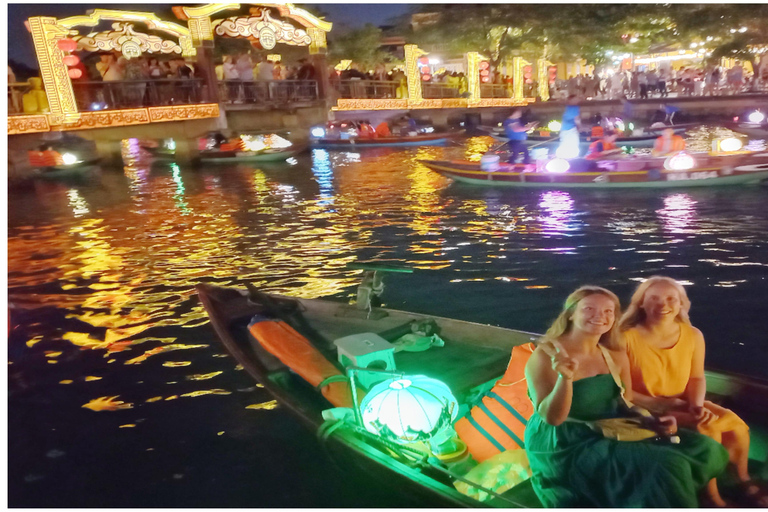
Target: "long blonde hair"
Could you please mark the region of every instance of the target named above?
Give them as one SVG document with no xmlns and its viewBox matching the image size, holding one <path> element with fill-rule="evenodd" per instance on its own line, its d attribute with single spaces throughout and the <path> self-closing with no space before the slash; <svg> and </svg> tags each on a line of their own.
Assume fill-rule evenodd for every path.
<svg viewBox="0 0 768 512">
<path fill-rule="evenodd" d="M 579 288 L 573 292 L 567 297 L 562 311 L 557 318 L 546 332 L 543 338 L 546 339 L 555 340 L 564 334 L 570 332 L 572 325 L 571 319 L 577 306 L 580 301 L 589 296 L 595 294 L 600 294 L 605 296 L 612 300 L 615 306 L 615 316 L 620 316 L 621 312 L 621 306 L 618 297 L 612 292 L 604 288 L 596 286 L 587 285 Z M 614 319 L 614 322 L 610 329 L 600 337 L 599 343 L 612 350 L 616 350 L 622 347 L 622 341 L 616 328 L 617 323 Z"/>
<path fill-rule="evenodd" d="M 690 325 L 689 312 L 691 303 L 683 286 L 678 282 L 671 278 L 663 276 L 652 276 L 639 285 L 632 296 L 631 301 L 625 313 L 618 322 L 620 331 L 625 331 L 635 326 L 644 322 L 646 318 L 646 314 L 642 307 L 646 292 L 652 286 L 659 283 L 666 283 L 671 285 L 677 290 L 681 304 L 680 311 L 676 318 L 677 321 Z"/>
</svg>

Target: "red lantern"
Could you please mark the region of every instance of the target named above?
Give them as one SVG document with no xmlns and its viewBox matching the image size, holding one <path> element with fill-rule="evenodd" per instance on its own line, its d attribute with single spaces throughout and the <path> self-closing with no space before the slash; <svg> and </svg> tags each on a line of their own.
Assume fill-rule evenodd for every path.
<svg viewBox="0 0 768 512">
<path fill-rule="evenodd" d="M 59 49 L 63 51 L 68 52 L 74 51 L 77 47 L 77 42 L 70 38 L 66 38 L 58 40 L 57 45 Z"/>
<path fill-rule="evenodd" d="M 78 79 L 82 77 L 82 72 L 80 69 L 76 68 L 72 68 L 68 70 L 68 74 L 71 79 Z"/>
<path fill-rule="evenodd" d="M 481 61 L 479 65 L 479 69 L 482 70 L 488 69 L 490 66 L 489 62 L 487 61 Z"/>
<path fill-rule="evenodd" d="M 79 57 L 75 55 L 65 55 L 62 60 L 65 65 L 69 66 L 76 66 L 80 61 Z"/>
<path fill-rule="evenodd" d="M 427 74 L 425 74 L 421 77 L 423 81 L 429 81 L 431 79 L 431 75 Z"/>
<path fill-rule="evenodd" d="M 427 74 L 430 73 L 430 68 L 428 66 L 424 66 L 420 68 L 421 73 Z"/>
<path fill-rule="evenodd" d="M 427 65 L 428 63 L 428 58 L 426 57 L 421 57 L 418 62 L 422 65 Z"/>
</svg>

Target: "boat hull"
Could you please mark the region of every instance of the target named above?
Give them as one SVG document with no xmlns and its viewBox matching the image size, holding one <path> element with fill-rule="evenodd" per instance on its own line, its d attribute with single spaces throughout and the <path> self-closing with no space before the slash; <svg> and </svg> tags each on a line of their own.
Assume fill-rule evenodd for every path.
<svg viewBox="0 0 768 512">
<path fill-rule="evenodd" d="M 343 139 L 331 139 L 325 138 L 317 139 L 313 139 L 311 143 L 313 147 L 332 148 L 336 148 L 392 146 L 408 146 L 437 145 L 445 143 L 448 140 L 460 134 L 458 133 L 436 133 L 432 134 L 398 137 L 380 137 L 373 139 L 363 139 L 359 138 Z"/>
<path fill-rule="evenodd" d="M 478 162 L 458 161 L 420 161 L 428 168 L 458 182 L 481 186 L 507 187 L 550 188 L 671 188 L 757 184 L 768 179 L 768 153 L 763 156 L 736 155 L 724 157 L 703 156 L 698 158 L 699 166 L 687 171 L 670 171 L 663 168 L 664 158 L 630 159 L 623 161 L 597 161 L 598 168 L 584 172 L 553 173 L 539 168 L 535 165 L 501 164 L 498 171 L 483 171 Z M 585 159 L 573 162 L 585 164 Z"/>
<path fill-rule="evenodd" d="M 198 158 L 200 162 L 215 163 L 254 162 L 268 162 L 283 161 L 304 151 L 307 147 L 299 147 L 286 151 L 274 151 L 250 152 L 228 151 L 201 151 Z"/>
<path fill-rule="evenodd" d="M 656 139 L 661 135 L 660 131 L 651 131 L 641 136 L 617 137 L 615 144 L 620 147 L 622 146 L 633 147 L 652 147 Z M 527 145 L 535 145 L 544 147 L 557 146 L 560 142 L 558 133 L 550 136 L 529 135 L 525 142 Z M 601 138 L 588 135 L 580 134 L 580 147 L 584 149 L 588 148 L 591 143 Z M 490 134 L 497 140 L 504 142 L 510 141 L 502 131 L 497 130 Z M 672 128 L 677 135 L 686 131 L 686 127 Z"/>
</svg>

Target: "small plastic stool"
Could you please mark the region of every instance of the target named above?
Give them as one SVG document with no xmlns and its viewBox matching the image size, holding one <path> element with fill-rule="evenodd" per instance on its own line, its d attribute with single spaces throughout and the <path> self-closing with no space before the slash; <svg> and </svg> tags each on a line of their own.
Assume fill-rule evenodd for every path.
<svg viewBox="0 0 768 512">
<path fill-rule="evenodd" d="M 353 366 L 361 368 L 370 368 L 379 370 L 396 371 L 394 356 L 394 346 L 390 343 L 375 333 L 360 333 L 340 338 L 334 341 L 337 348 L 339 361 L 344 367 Z M 357 374 L 358 381 L 362 387 L 369 389 L 372 385 L 390 377 L 379 373 L 362 371 Z"/>
</svg>

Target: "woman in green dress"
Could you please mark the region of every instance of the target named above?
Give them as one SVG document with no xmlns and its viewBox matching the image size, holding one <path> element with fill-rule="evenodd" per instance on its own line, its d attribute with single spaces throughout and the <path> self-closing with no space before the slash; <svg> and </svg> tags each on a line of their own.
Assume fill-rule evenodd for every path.
<svg viewBox="0 0 768 512">
<path fill-rule="evenodd" d="M 722 472 L 728 461 L 728 454 L 721 445 L 698 433 L 681 429 L 678 433 L 680 444 L 674 444 L 664 438 L 630 442 L 609 439 L 590 427 L 589 421 L 623 416 L 623 399 L 632 400 L 628 361 L 615 328 L 615 320 L 620 311 L 619 299 L 611 292 L 600 287 L 583 286 L 567 297 L 564 309 L 540 342 L 526 366 L 528 388 L 535 410 L 526 427 L 525 444 L 533 475 L 534 490 L 544 506 L 563 508 L 588 507 L 656 507 L 673 508 L 698 506 L 698 495 L 708 481 Z M 677 430 L 674 417 L 660 417 L 658 425 L 669 435 Z M 622 381 L 623 391 L 616 383 Z"/>
</svg>

